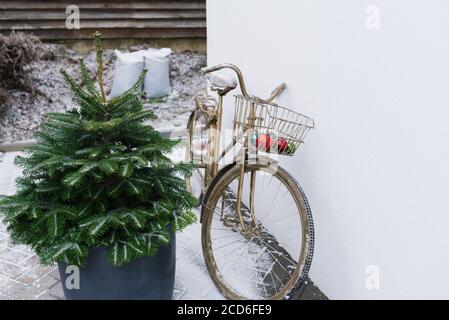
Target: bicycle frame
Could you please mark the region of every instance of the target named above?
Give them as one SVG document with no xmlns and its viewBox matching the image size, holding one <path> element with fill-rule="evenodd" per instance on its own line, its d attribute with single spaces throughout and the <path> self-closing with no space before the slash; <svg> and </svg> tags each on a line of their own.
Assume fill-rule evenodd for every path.
<svg viewBox="0 0 449 320">
<path fill-rule="evenodd" d="M 233 141 L 229 144 L 220 153 L 220 136 L 222 128 L 223 104 L 224 96 L 234 88 L 211 88 L 218 93 L 218 102 L 215 109 L 211 111 L 204 108 L 198 98 L 196 104 L 195 112 L 199 111 L 207 113 L 209 117 L 209 144 L 210 148 L 209 153 L 211 161 L 200 166 L 205 168 L 204 185 L 206 190 L 213 178 L 217 175 L 219 163 L 237 143 L 242 143 L 242 148 L 237 156 L 237 164 L 241 166 L 237 194 L 237 208 L 238 215 L 243 232 L 247 232 L 241 212 L 243 187 L 245 168 L 245 161 L 248 157 L 248 133 L 252 133 L 254 128 L 255 116 L 255 103 L 252 104 L 246 128 L 238 137 L 233 136 Z M 226 68 L 232 69 L 237 75 L 243 96 L 250 97 L 246 89 L 244 79 L 242 73 L 239 68 L 231 64 L 223 64 L 203 69 L 203 73 L 207 73 Z M 249 207 L 254 227 L 257 225 L 254 213 L 254 189 L 256 176 L 254 172 L 251 172 L 250 181 L 250 196 Z M 263 103 L 269 103 L 275 99 L 285 88 L 285 84 L 282 84 L 273 91 L 268 99 L 261 99 L 257 97 L 252 97 L 255 101 Z M 193 136 L 193 126 L 189 126 L 189 134 Z"/>
</svg>

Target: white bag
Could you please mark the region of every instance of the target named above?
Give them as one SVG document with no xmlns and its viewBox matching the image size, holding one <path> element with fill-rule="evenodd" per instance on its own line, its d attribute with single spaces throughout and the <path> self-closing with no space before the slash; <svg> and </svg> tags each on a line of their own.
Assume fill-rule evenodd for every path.
<svg viewBox="0 0 449 320">
<path fill-rule="evenodd" d="M 166 96 L 170 94 L 171 90 L 170 86 L 169 73 L 169 56 L 172 52 L 170 48 L 155 49 L 151 48 L 147 50 L 146 49 L 143 55 L 144 59 L 144 65 L 147 70 L 147 73 L 145 77 L 144 88 L 145 93 L 146 91 L 147 96 L 153 98 Z"/>
<path fill-rule="evenodd" d="M 116 97 L 123 93 L 129 89 L 137 82 L 142 71 L 144 66 L 143 56 L 144 52 L 143 50 L 138 51 L 130 53 L 123 53 L 115 49 L 115 53 L 117 58 L 115 63 L 113 83 L 110 94 L 110 98 Z"/>
</svg>

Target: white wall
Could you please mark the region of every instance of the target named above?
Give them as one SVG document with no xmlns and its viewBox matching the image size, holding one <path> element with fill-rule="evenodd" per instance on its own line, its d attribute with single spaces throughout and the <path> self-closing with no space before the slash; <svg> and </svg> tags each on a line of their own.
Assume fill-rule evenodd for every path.
<svg viewBox="0 0 449 320">
<path fill-rule="evenodd" d="M 334 299 L 449 298 L 449 82 L 449 1 L 445 0 L 238 0 L 208 0 L 208 63 L 232 62 L 240 66 L 246 75 L 250 92 L 264 97 L 280 82 L 285 81 L 289 87 L 278 102 L 315 118 L 316 127 L 295 157 L 281 160 L 281 164 L 293 172 L 304 188 L 312 206 L 316 227 L 317 242 L 311 277 L 329 297 Z M 366 267 L 375 264 L 380 270 L 380 290 L 366 289 Z M 377 5 L 380 10 L 380 30 L 367 30 L 367 5 Z M 233 113 L 227 108 L 227 123 Z"/>
</svg>

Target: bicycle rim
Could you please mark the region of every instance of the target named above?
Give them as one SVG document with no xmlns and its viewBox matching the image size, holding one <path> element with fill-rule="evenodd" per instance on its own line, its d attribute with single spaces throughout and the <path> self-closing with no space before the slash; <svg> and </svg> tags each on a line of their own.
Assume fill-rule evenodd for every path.
<svg viewBox="0 0 449 320">
<path fill-rule="evenodd" d="M 238 185 L 240 166 L 236 165 L 227 171 L 213 186 L 203 206 L 202 247 L 208 270 L 219 291 L 228 299 L 285 299 L 302 284 L 307 274 L 313 251 L 313 224 L 310 209 L 303 193 L 297 183 L 286 171 L 279 167 L 274 171 L 262 163 L 246 164 L 241 203 L 243 222 L 247 229 L 244 233 L 238 214 L 236 216 Z M 250 185 L 251 171 L 255 173 L 255 186 L 252 203 L 248 185 Z M 255 218 L 251 218 L 253 211 Z"/>
</svg>

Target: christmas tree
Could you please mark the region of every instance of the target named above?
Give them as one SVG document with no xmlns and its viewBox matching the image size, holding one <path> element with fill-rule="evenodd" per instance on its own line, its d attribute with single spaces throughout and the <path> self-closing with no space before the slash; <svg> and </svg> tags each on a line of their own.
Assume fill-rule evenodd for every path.
<svg viewBox="0 0 449 320">
<path fill-rule="evenodd" d="M 155 255 L 159 246 L 170 242 L 170 228 L 179 231 L 194 221 L 195 217 L 191 209 L 195 201 L 184 189 L 183 176 L 191 173 L 192 165 L 188 163 L 175 164 L 166 156 L 179 142 L 166 139 L 144 121 L 155 118 L 153 111 L 144 109 L 140 99 L 145 70 L 136 84 L 120 96 L 110 100 L 106 99 L 103 83 L 103 57 L 100 40 L 100 34 L 96 32 L 97 67 L 98 87 L 91 78 L 84 62 L 80 60 L 81 84 L 61 69 L 62 74 L 73 92 L 78 107 L 64 113 L 48 113 L 40 131 L 36 133 L 37 144 L 26 149 L 24 156 L 16 157 L 16 164 L 23 168 L 23 176 L 17 179 L 17 194 L 0 198 L 0 213 L 7 226 L 14 243 L 27 245 L 34 249 L 44 265 L 59 262 L 83 266 L 92 246 L 108 248 L 110 261 L 116 267 L 140 257 Z"/>
</svg>

